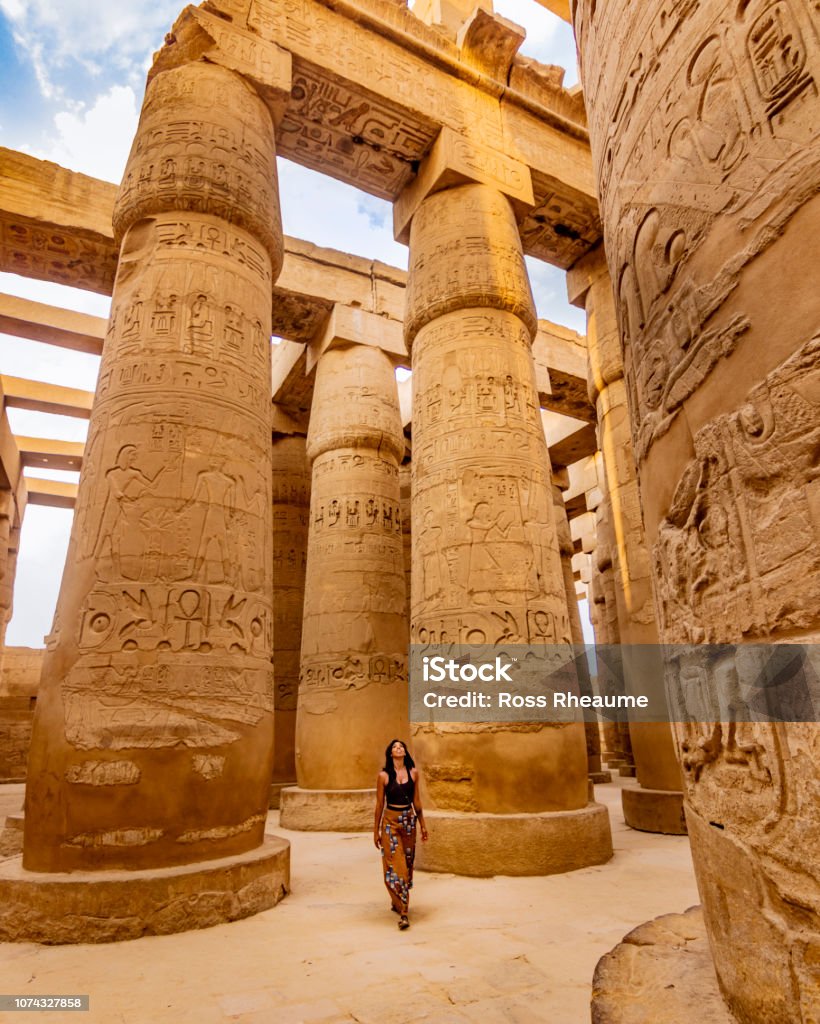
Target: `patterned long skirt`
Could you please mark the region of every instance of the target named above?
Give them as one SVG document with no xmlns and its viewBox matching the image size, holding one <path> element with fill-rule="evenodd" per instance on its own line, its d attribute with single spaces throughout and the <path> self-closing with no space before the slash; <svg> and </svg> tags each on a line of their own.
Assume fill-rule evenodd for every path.
<svg viewBox="0 0 820 1024">
<path fill-rule="evenodd" d="M 416 817 L 412 808 L 407 810 L 392 810 L 385 807 L 380 833 L 385 884 L 389 893 L 393 907 L 400 915 L 408 914 L 409 892 L 413 884 L 413 870 L 416 841 Z"/>
</svg>

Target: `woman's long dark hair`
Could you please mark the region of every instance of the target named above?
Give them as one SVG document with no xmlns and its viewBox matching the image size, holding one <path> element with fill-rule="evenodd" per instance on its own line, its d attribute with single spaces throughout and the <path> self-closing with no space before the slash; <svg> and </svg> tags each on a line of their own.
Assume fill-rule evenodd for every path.
<svg viewBox="0 0 820 1024">
<path fill-rule="evenodd" d="M 415 763 L 404 741 L 400 739 L 393 739 L 387 746 L 385 752 L 385 761 L 384 770 L 388 775 L 390 783 L 395 779 L 396 775 L 393 763 L 392 752 L 392 746 L 397 742 L 401 743 L 405 750 L 405 756 L 404 760 L 408 773 L 409 778 L 410 769 L 415 768 Z"/>
</svg>

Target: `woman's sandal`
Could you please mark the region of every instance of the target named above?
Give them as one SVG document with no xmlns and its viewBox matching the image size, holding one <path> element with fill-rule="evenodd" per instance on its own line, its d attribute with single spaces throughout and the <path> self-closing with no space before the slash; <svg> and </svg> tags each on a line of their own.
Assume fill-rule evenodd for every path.
<svg viewBox="0 0 820 1024">
<path fill-rule="evenodd" d="M 398 923 L 398 927 L 400 930 L 404 930 L 408 928 L 410 924 L 408 917 L 405 915 L 401 915 Z"/>
</svg>

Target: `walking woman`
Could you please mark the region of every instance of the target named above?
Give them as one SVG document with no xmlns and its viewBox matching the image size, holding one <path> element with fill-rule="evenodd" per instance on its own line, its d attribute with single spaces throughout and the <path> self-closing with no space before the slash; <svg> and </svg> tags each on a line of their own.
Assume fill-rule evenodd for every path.
<svg viewBox="0 0 820 1024">
<path fill-rule="evenodd" d="M 398 927 L 402 930 L 408 928 L 409 891 L 412 887 L 416 837 L 416 823 L 418 819 L 423 842 L 428 839 L 418 788 L 419 773 L 403 741 L 396 739 L 386 746 L 385 765 L 378 775 L 374 833 L 374 844 L 381 850 L 385 884 L 391 897 L 391 910 L 399 915 Z"/>
</svg>

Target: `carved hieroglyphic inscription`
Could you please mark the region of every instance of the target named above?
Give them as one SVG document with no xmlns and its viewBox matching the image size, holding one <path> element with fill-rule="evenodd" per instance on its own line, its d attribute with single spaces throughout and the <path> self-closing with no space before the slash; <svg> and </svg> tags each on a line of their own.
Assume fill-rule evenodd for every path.
<svg viewBox="0 0 820 1024">
<path fill-rule="evenodd" d="M 251 821 L 267 805 L 272 741 L 270 294 L 275 259 L 280 252 L 273 137 L 269 113 L 245 83 L 229 71 L 200 63 L 162 73 L 152 81 L 114 217 L 123 239 L 109 326 L 89 433 L 66 573 L 43 677 L 42 711 L 32 744 L 33 790 L 62 763 L 72 791 L 69 811 L 54 811 L 53 799 L 33 799 L 26 817 L 26 862 L 36 869 L 181 863 L 249 848 L 260 840 L 262 824 L 236 830 L 236 821 Z M 127 820 L 114 800 L 103 810 L 82 800 L 80 784 L 128 785 L 133 795 Z M 127 760 L 108 761 L 108 751 L 121 752 Z"/>
<path fill-rule="evenodd" d="M 398 465 L 404 450 L 395 376 L 389 357 L 379 349 L 361 344 L 326 350 L 319 359 L 308 441 L 308 455 L 313 463 L 296 745 L 297 778 L 301 787 L 319 789 L 361 788 L 372 787 L 374 768 L 390 735 L 404 735 L 402 723 L 406 725 L 407 615 Z"/>
<path fill-rule="evenodd" d="M 817 292 L 805 271 L 815 260 L 819 214 L 820 12 L 814 0 L 742 0 L 726 5 L 670 0 L 657 4 L 578 0 L 575 13 L 590 123 L 610 268 L 616 293 L 644 510 L 653 545 L 658 617 L 663 642 L 740 643 L 704 667 L 681 659 L 670 680 L 671 689 L 715 694 L 733 673 L 749 641 L 816 641 L 820 587 L 817 487 L 820 419 Z M 817 798 L 820 769 L 816 724 L 710 722 L 702 709 L 678 733 L 694 862 L 721 989 L 737 1019 L 787 1024 L 812 1021 L 820 988 L 820 901 L 817 895 Z"/>
<path fill-rule="evenodd" d="M 422 204 L 412 223 L 406 330 L 413 361 L 413 420 L 412 501 L 413 505 L 411 639 L 420 644 L 558 644 L 572 642 L 552 507 L 551 470 L 539 414 L 531 343 L 534 332 L 534 312 L 516 224 L 507 198 L 485 185 L 468 184 L 431 195 Z M 439 807 L 507 813 L 583 806 L 587 767 L 583 725 L 536 736 L 545 746 L 563 747 L 561 780 L 528 763 L 526 778 L 502 762 L 522 739 L 512 731 L 484 725 L 416 728 L 416 743 L 434 774 L 453 762 L 466 765 L 467 785 L 431 787 L 431 800 Z M 486 783 L 485 776 L 497 772 L 510 777 L 502 792 Z M 479 743 L 487 728 L 493 728 L 493 756 Z"/>
<path fill-rule="evenodd" d="M 618 2 L 607 14 L 604 28 L 588 23 L 584 4 L 578 13 L 579 32 L 588 35 L 584 84 L 595 91 L 591 128 L 603 211 L 611 230 L 607 250 L 618 299 L 627 373 L 638 418 L 639 455 L 719 362 L 731 355 L 751 323 L 750 312 L 741 308 L 714 315 L 738 284 L 743 267 L 776 240 L 788 218 L 816 189 L 818 155 L 814 139 L 820 104 L 816 6 L 799 0 L 754 0 L 705 10 L 691 0 L 667 0 L 653 9 L 646 34 L 634 33 Z M 743 239 L 717 267 L 706 239 L 720 235 L 737 238 Z M 598 45 L 621 58 L 595 60 Z"/>
<path fill-rule="evenodd" d="M 820 338 L 814 338 L 752 391 L 737 413 L 718 418 L 695 435 L 695 457 L 683 474 L 669 510 L 660 527 L 654 553 L 663 639 L 671 643 L 736 641 L 814 628 L 820 593 Z"/>
</svg>

